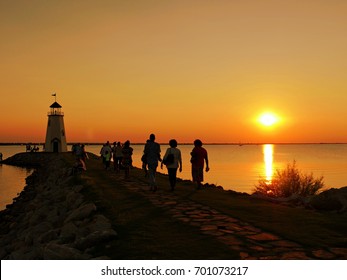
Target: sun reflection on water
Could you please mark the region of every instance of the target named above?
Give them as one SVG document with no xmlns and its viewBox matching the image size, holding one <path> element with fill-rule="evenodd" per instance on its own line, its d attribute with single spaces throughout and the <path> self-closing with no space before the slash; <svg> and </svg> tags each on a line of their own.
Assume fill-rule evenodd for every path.
<svg viewBox="0 0 347 280">
<path fill-rule="evenodd" d="M 273 175 L 273 161 L 274 145 L 270 144 L 267 144 L 263 145 L 264 164 L 265 170 L 265 177 L 269 184 L 270 183 L 271 183 Z"/>
</svg>

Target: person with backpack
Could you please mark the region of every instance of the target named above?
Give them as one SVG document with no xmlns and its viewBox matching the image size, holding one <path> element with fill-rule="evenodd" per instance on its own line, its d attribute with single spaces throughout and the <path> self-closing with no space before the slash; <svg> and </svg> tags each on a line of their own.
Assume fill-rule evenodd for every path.
<svg viewBox="0 0 347 280">
<path fill-rule="evenodd" d="M 167 166 L 169 181 L 170 183 L 171 191 L 174 191 L 176 185 L 177 177 L 177 170 L 179 169 L 180 172 L 182 172 L 182 162 L 181 151 L 177 148 L 178 142 L 174 139 L 170 139 L 169 144 L 170 148 L 167 149 L 162 161 L 161 166 L 162 169 L 164 164 Z"/>
</svg>

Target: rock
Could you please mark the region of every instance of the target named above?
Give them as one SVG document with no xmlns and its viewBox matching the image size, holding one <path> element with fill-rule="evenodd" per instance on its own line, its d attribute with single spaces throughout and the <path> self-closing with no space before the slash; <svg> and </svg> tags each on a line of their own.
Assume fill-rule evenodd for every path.
<svg viewBox="0 0 347 280">
<path fill-rule="evenodd" d="M 59 237 L 63 243 L 73 242 L 74 241 L 76 237 L 76 233 L 78 230 L 78 229 L 73 222 L 69 222 L 65 224 L 64 225 L 61 229 L 60 235 Z"/>
<path fill-rule="evenodd" d="M 4 248 L 0 247 L 0 259 L 3 260 L 7 254 L 6 250 Z"/>
<path fill-rule="evenodd" d="M 88 256 L 83 255 L 82 252 L 74 248 L 69 247 L 65 245 L 50 243 L 44 248 L 43 255 L 43 259 L 48 260 L 83 260 L 88 259 Z"/>
<path fill-rule="evenodd" d="M 38 242 L 41 243 L 45 243 L 43 244 L 50 242 L 50 241 L 58 239 L 58 230 L 56 229 L 52 230 L 51 230 L 42 234 L 38 237 Z"/>
<path fill-rule="evenodd" d="M 307 260 L 311 259 L 305 254 L 307 253 L 300 251 L 294 251 L 290 252 L 284 253 L 280 259 L 283 260 Z"/>
<path fill-rule="evenodd" d="M 345 248 L 330 248 L 330 251 L 335 254 L 338 258 L 346 260 L 347 258 L 347 248 L 343 247 Z"/>
<path fill-rule="evenodd" d="M 91 203 L 89 203 L 79 207 L 78 209 L 72 211 L 72 213 L 66 218 L 65 223 L 68 223 L 69 221 L 78 220 L 82 220 L 88 217 L 94 212 L 96 211 L 96 207 L 95 204 Z"/>
<path fill-rule="evenodd" d="M 310 202 L 310 204 L 314 209 L 328 211 L 332 211 L 343 212 L 347 210 L 347 187 L 342 187 L 344 188 L 337 189 L 333 188 L 323 192 L 318 195 L 311 197 Z"/>
<path fill-rule="evenodd" d="M 33 260 L 42 259 L 42 249 L 41 247 L 37 247 L 31 248 L 25 247 L 27 248 L 22 248 L 18 250 L 11 252 L 12 253 L 7 256 L 7 259 L 12 260 L 19 260 L 17 259 L 24 260 Z"/>
<path fill-rule="evenodd" d="M 66 204 L 68 209 L 75 209 L 79 207 L 80 207 L 83 202 L 83 196 L 81 194 L 71 191 L 71 193 L 70 191 L 66 197 Z"/>
<path fill-rule="evenodd" d="M 258 241 L 272 241 L 281 239 L 277 236 L 269 233 L 258 233 L 260 234 L 251 235 L 247 236 L 247 238 Z"/>
<path fill-rule="evenodd" d="M 326 260 L 331 259 L 335 259 L 336 257 L 335 255 L 330 252 L 329 252 L 325 250 L 319 249 L 321 250 L 316 250 L 312 252 L 313 256 L 319 259 L 324 259 Z"/>
<path fill-rule="evenodd" d="M 113 239 L 117 236 L 117 234 L 113 229 L 109 229 L 107 230 L 97 231 L 92 233 L 87 236 L 76 241 L 75 245 L 78 249 L 82 250 L 99 245 L 100 245 L 105 242 L 109 241 Z"/>
<path fill-rule="evenodd" d="M 76 240 L 84 240 L 84 247 L 90 244 L 97 244 L 116 236 L 108 219 L 100 215 L 94 215 L 97 207 L 92 203 L 87 203 L 82 193 L 84 185 L 74 185 L 74 178 L 68 175 L 68 169 L 65 161 L 61 161 L 61 154 L 44 154 L 22 153 L 16 155 L 8 160 L 7 164 L 38 167 L 26 180 L 27 184 L 13 203 L 0 213 L 0 259 L 89 259 L 97 257 L 83 253 L 72 246 Z"/>
<path fill-rule="evenodd" d="M 105 216 L 101 215 L 95 215 L 91 221 L 90 221 L 86 227 L 88 228 L 89 232 L 95 232 L 97 231 L 108 230 L 112 228 L 112 226 L 110 222 Z"/>
<path fill-rule="evenodd" d="M 36 238 L 41 235 L 51 230 L 52 230 L 52 228 L 51 224 L 47 221 L 41 221 L 43 222 L 39 223 L 35 226 L 31 230 Z"/>
<path fill-rule="evenodd" d="M 77 193 L 81 192 L 84 188 L 84 186 L 82 185 L 77 185 L 73 186 L 72 190 Z"/>
</svg>

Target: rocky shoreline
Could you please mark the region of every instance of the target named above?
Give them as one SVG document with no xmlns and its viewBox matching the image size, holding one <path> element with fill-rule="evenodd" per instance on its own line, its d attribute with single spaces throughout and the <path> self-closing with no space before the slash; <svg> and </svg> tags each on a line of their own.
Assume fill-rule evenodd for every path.
<svg viewBox="0 0 347 280">
<path fill-rule="evenodd" d="M 98 213 L 96 205 L 86 200 L 82 193 L 84 186 L 76 183 L 71 168 L 67 165 L 59 154 L 33 153 L 20 153 L 8 159 L 3 163 L 15 165 L 35 167 L 35 171 L 26 180 L 26 185 L 24 189 L 11 205 L 7 205 L 6 209 L 0 212 L 0 258 L 4 260 L 34 259 L 74 259 L 78 260 L 93 259 L 107 259 L 107 256 L 101 256 L 95 255 L 95 248 L 117 237 L 116 231 L 112 229 L 111 222 L 104 216 Z"/>
</svg>

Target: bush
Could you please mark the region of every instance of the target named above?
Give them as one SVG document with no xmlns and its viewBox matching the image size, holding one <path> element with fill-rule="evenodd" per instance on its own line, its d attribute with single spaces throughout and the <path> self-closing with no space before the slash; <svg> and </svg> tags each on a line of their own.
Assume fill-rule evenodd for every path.
<svg viewBox="0 0 347 280">
<path fill-rule="evenodd" d="M 293 164 L 287 164 L 286 169 L 282 170 L 276 170 L 275 174 L 270 182 L 264 178 L 259 179 L 258 183 L 255 187 L 255 192 L 268 196 L 275 197 L 288 197 L 294 194 L 297 194 L 301 196 L 308 196 L 316 194 L 324 187 L 323 176 L 318 178 L 314 178 L 312 173 L 310 174 L 303 174 L 298 170 L 296 166 L 296 162 L 294 160 Z"/>
</svg>

